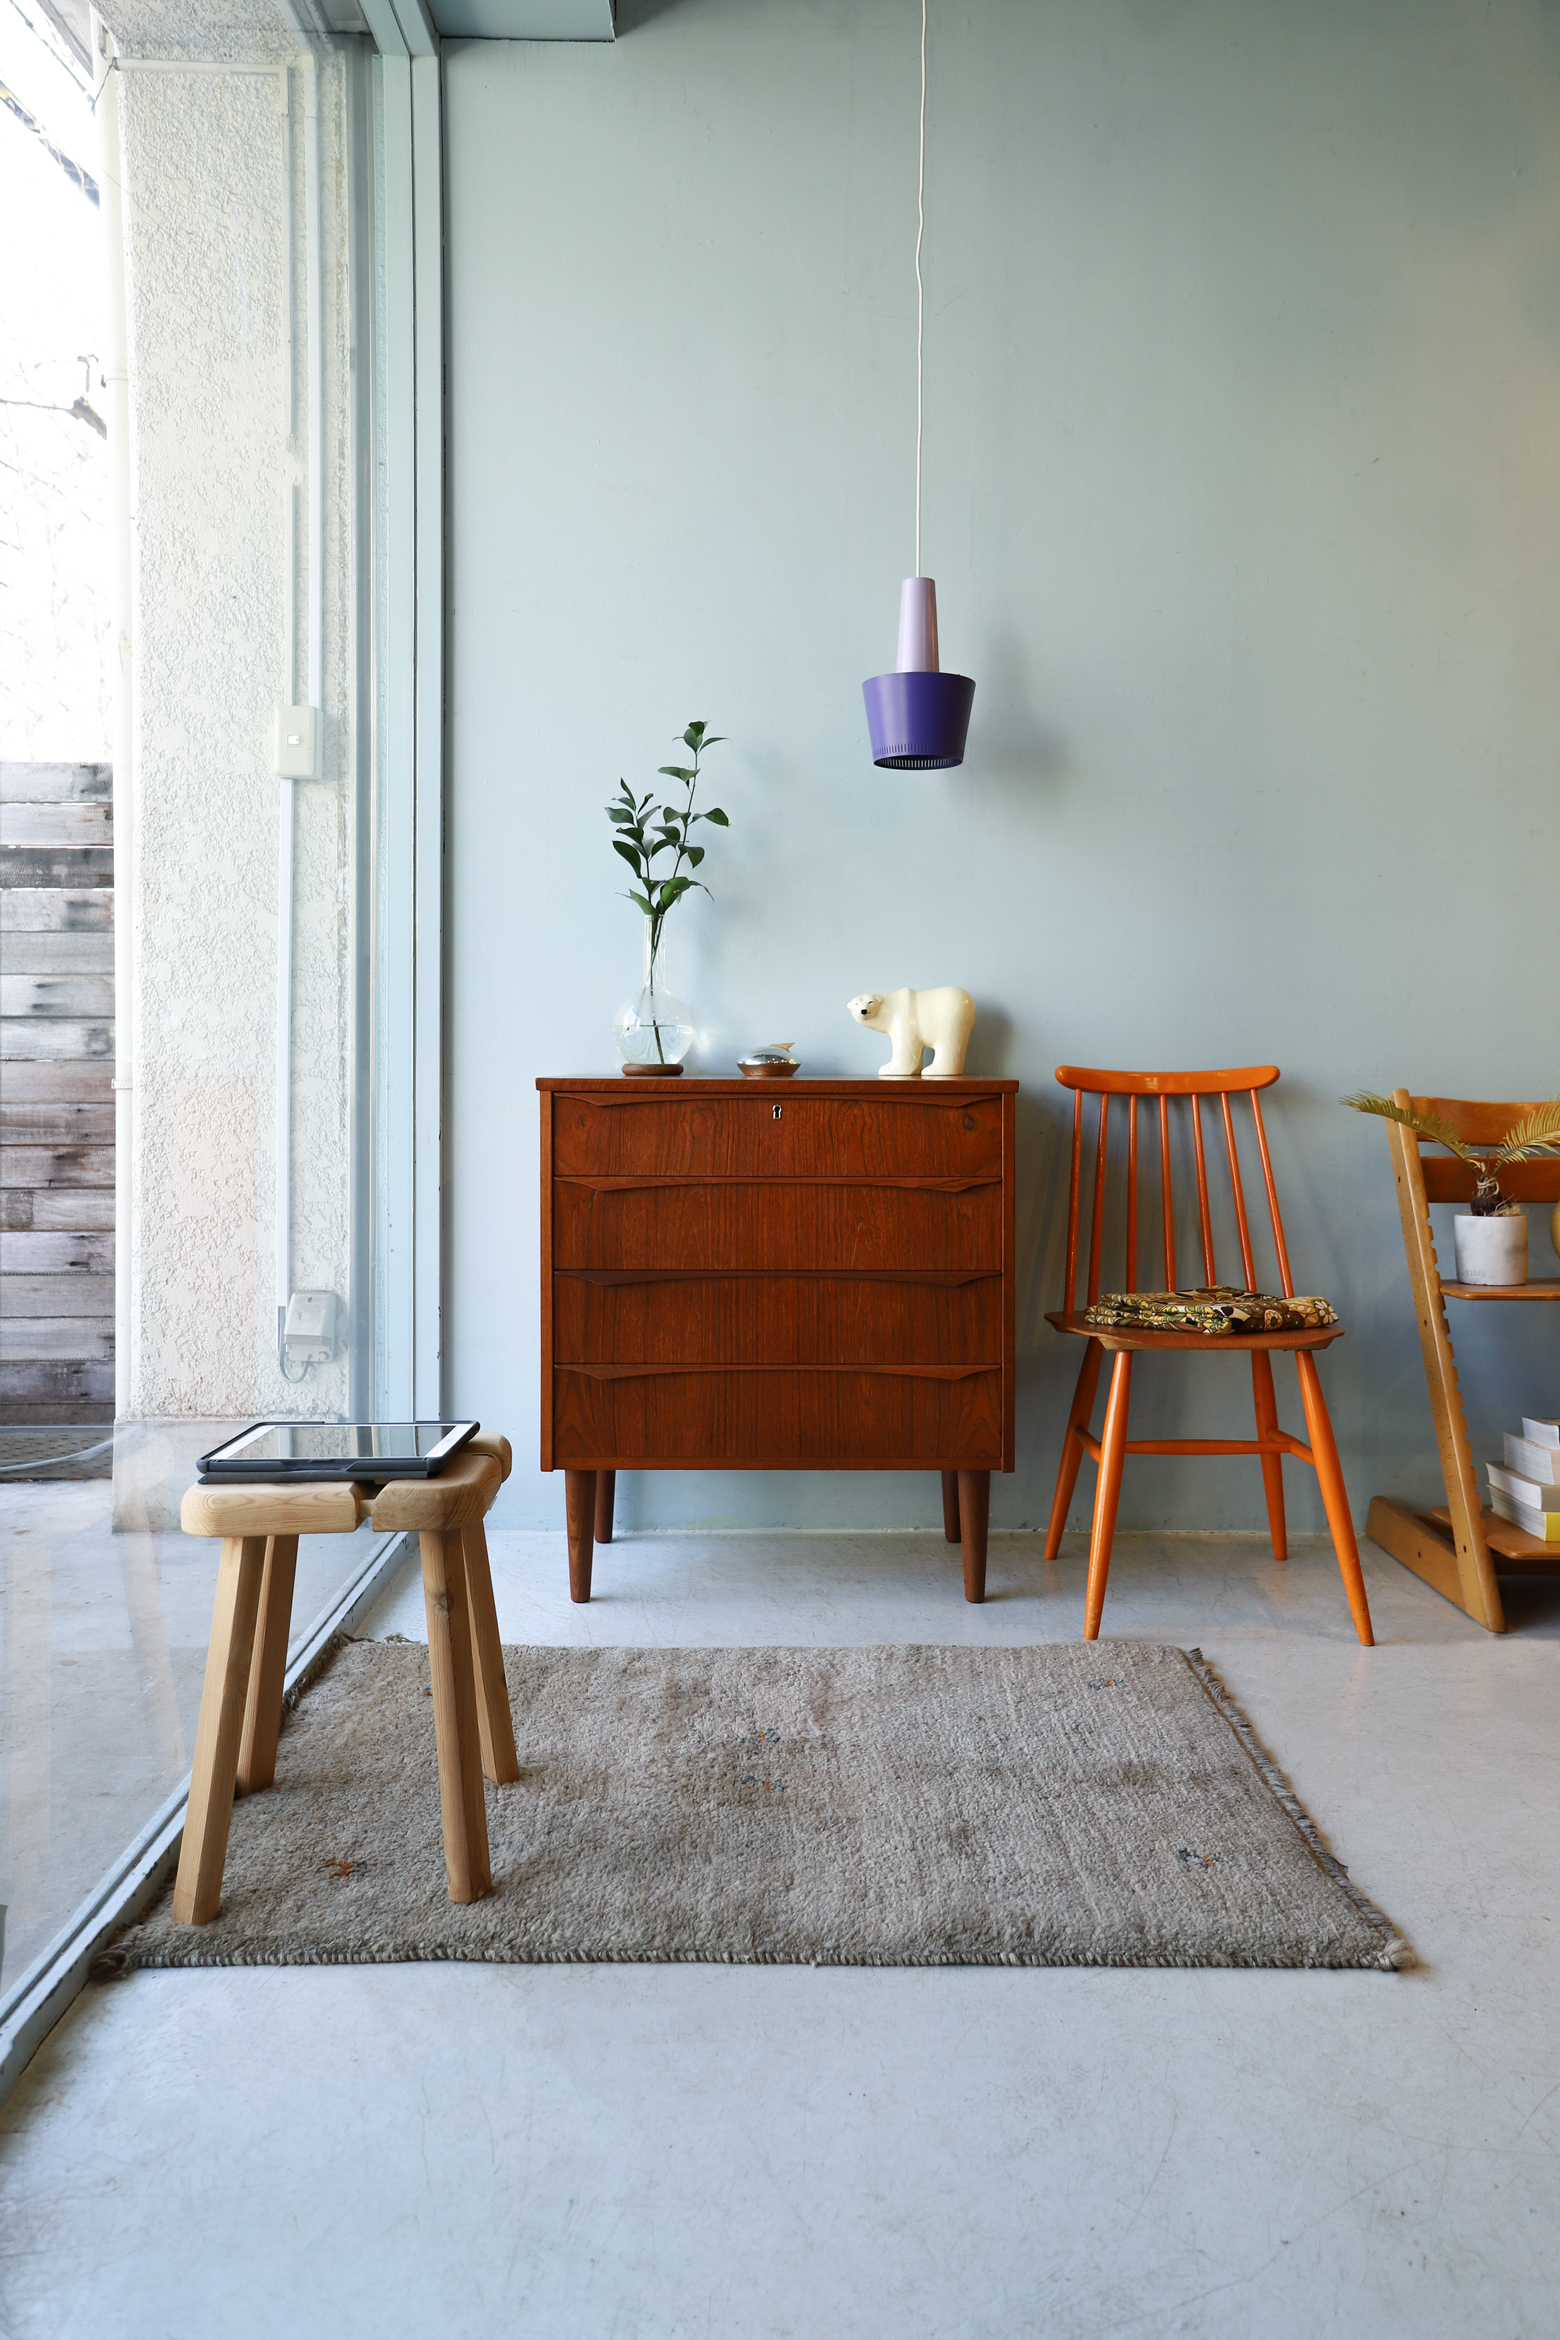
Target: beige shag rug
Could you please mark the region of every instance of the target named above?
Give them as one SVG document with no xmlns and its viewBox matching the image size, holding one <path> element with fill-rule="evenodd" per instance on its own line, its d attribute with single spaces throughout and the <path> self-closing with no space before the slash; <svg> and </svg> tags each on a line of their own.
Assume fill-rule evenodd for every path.
<svg viewBox="0 0 1560 2340">
<path fill-rule="evenodd" d="M 1394 1968 L 1413 1962 L 1391 1923 L 1348 1881 L 1200 1653 L 1127 1643 L 982 1649 L 919 1646 L 824 1649 L 511 1648 L 505 1653 L 522 1775 L 517 1785 L 486 1789 L 494 1893 L 462 1908 L 446 1900 L 427 1650 L 419 1644 L 347 1643 L 287 1721 L 274 1789 L 235 1806 L 220 1918 L 199 1930 L 174 1925 L 167 1897 L 117 1944 L 110 1967 L 454 1960 Z"/>
</svg>

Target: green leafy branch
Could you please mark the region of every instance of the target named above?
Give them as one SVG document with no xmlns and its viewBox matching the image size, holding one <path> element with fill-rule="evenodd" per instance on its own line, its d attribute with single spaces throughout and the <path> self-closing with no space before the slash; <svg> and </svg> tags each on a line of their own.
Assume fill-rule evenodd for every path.
<svg viewBox="0 0 1560 2340">
<path fill-rule="evenodd" d="M 1452 1153 L 1474 1171 L 1477 1185 L 1471 1208 L 1474 1215 L 1497 1215 L 1504 1206 L 1498 1172 L 1537 1153 L 1560 1149 L 1560 1097 L 1551 1099 L 1514 1124 L 1495 1150 L 1473 1148 L 1439 1113 L 1417 1113 L 1373 1092 L 1360 1091 L 1341 1101 L 1348 1107 L 1396 1123 Z"/>
<path fill-rule="evenodd" d="M 653 805 L 654 790 L 638 798 L 621 779 L 619 796 L 604 808 L 616 831 L 613 848 L 629 865 L 638 883 L 626 893 L 649 920 L 652 975 L 664 918 L 691 889 L 710 890 L 696 874 L 705 858 L 705 847 L 692 842 L 693 827 L 700 821 L 728 829 L 729 819 L 723 808 L 695 811 L 695 794 L 701 774 L 701 758 L 722 736 L 709 734 L 705 722 L 693 721 L 686 727 L 681 740 L 692 755 L 692 767 L 660 767 L 660 775 L 681 783 L 686 793 L 682 804 Z M 674 856 L 669 874 L 657 875 L 653 865 L 667 851 Z"/>
</svg>

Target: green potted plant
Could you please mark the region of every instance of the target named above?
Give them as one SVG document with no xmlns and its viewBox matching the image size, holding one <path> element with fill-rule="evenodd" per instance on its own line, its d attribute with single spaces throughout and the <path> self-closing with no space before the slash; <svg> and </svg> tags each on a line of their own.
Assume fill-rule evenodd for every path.
<svg viewBox="0 0 1560 2340">
<path fill-rule="evenodd" d="M 614 1033 L 626 1075 L 677 1076 L 695 1034 L 689 1010 L 670 991 L 665 978 L 664 925 L 669 912 L 693 888 L 710 891 L 697 874 L 706 849 L 692 840 L 693 826 L 702 821 L 727 829 L 730 820 L 723 809 L 694 810 L 702 756 L 719 740 L 702 721 L 692 721 L 680 737 L 693 758 L 690 767 L 660 767 L 660 774 L 682 785 L 683 803 L 654 806 L 654 790 L 638 799 L 621 779 L 619 796 L 605 808 L 614 829 L 613 848 L 629 865 L 637 882 L 626 894 L 644 916 L 644 973 L 640 988 L 624 1003 L 615 1020 Z M 658 876 L 654 864 L 667 852 L 673 856 L 669 871 Z"/>
<path fill-rule="evenodd" d="M 1528 1223 L 1521 1204 L 1502 1195 L 1499 1171 L 1536 1153 L 1560 1149 L 1560 1098 L 1549 1100 L 1512 1126 L 1492 1151 L 1471 1146 L 1437 1113 L 1420 1114 L 1376 1093 L 1361 1091 L 1343 1100 L 1348 1107 L 1392 1121 L 1450 1152 L 1475 1172 L 1475 1191 L 1466 1211 L 1459 1211 L 1453 1219 L 1457 1280 L 1471 1285 L 1504 1286 L 1526 1283 L 1528 1276 Z M 1556 1210 L 1557 1230 L 1560 1234 L 1560 1210 Z"/>
</svg>

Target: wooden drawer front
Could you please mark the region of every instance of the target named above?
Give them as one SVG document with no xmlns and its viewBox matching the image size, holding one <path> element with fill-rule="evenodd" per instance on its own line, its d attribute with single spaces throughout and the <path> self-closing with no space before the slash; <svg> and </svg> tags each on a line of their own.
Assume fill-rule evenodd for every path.
<svg viewBox="0 0 1560 2340">
<path fill-rule="evenodd" d="M 888 1278 L 676 1275 L 617 1282 L 560 1274 L 554 1277 L 553 1354 L 556 1362 L 639 1364 L 886 1364 L 927 1363 L 1000 1365 L 1002 1350 L 1002 1286 L 996 1274 L 935 1282 Z"/>
<path fill-rule="evenodd" d="M 660 1370 L 610 1376 L 608 1369 L 554 1368 L 553 1459 L 564 1467 L 741 1466 L 767 1468 L 806 1464 L 858 1467 L 1001 1468 L 1001 1374 L 994 1369 L 952 1378 L 937 1374 L 759 1370 L 686 1372 Z"/>
<path fill-rule="evenodd" d="M 794 1095 L 786 1083 L 754 1082 L 754 1095 L 737 1098 L 555 1096 L 553 1108 L 553 1168 L 558 1174 L 777 1175 L 812 1173 L 999 1176 L 1003 1157 L 1000 1096 L 930 1101 L 924 1091 L 911 1098 L 835 1099 Z"/>
<path fill-rule="evenodd" d="M 623 1184 L 559 1178 L 553 1189 L 553 1257 L 556 1268 L 661 1268 L 869 1269 L 1000 1269 L 1002 1262 L 1002 1191 L 999 1183 L 957 1188 L 823 1183 L 709 1183 Z"/>
</svg>

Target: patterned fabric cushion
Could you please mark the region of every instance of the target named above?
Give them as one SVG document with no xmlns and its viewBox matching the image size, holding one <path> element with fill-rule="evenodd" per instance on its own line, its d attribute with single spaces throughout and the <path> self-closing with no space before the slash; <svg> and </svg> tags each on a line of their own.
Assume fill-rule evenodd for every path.
<svg viewBox="0 0 1560 2340">
<path fill-rule="evenodd" d="M 1105 1293 L 1085 1312 L 1085 1324 L 1104 1329 L 1159 1329 L 1214 1334 L 1326 1329 L 1338 1323 L 1337 1315 L 1325 1298 L 1314 1296 L 1286 1297 L 1253 1293 L 1226 1285 L 1172 1292 Z"/>
</svg>

